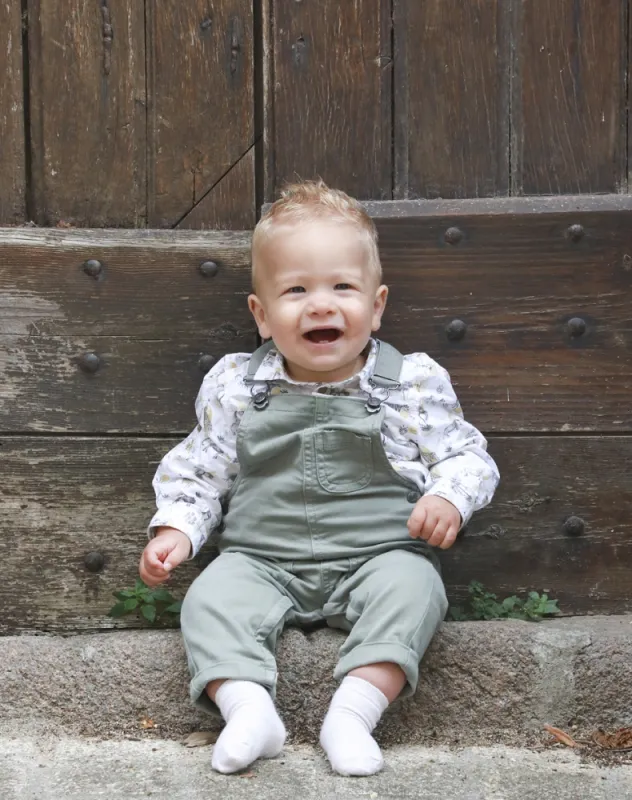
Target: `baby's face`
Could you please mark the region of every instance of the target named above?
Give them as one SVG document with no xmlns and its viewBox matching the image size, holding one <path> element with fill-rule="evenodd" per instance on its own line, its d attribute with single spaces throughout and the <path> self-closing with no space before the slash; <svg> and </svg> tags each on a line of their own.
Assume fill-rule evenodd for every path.
<svg viewBox="0 0 632 800">
<path fill-rule="evenodd" d="M 263 338 L 272 338 L 285 360 L 288 374 L 297 381 L 332 382 L 342 380 L 356 373 L 364 364 L 363 351 L 373 331 L 378 330 L 386 300 L 387 286 L 380 286 L 376 274 L 370 265 L 367 245 L 351 224 L 321 220 L 279 227 L 262 246 L 257 259 L 257 293 L 249 297 L 249 305 Z"/>
</svg>

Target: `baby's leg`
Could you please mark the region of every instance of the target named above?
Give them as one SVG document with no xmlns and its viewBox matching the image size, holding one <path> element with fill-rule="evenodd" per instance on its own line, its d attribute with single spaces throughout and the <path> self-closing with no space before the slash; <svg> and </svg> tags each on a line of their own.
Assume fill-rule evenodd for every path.
<svg viewBox="0 0 632 800">
<path fill-rule="evenodd" d="M 292 577 L 261 560 L 234 553 L 219 555 L 192 584 L 184 600 L 181 616 L 181 626 L 191 674 L 191 698 L 208 710 L 219 711 L 227 723 L 214 747 L 212 765 L 220 772 L 229 773 L 243 769 L 259 757 L 271 758 L 279 754 L 285 740 L 285 729 L 276 711 L 272 697 L 276 683 L 276 666 L 274 651 L 287 614 L 293 604 L 284 587 Z"/>
<path fill-rule="evenodd" d="M 334 770 L 342 775 L 368 775 L 379 771 L 383 765 L 382 754 L 371 734 L 388 705 L 396 699 L 404 689 L 406 694 L 412 693 L 417 686 L 419 661 L 446 613 L 447 601 L 440 576 L 430 562 L 422 556 L 406 551 L 393 551 L 370 559 L 338 588 L 330 600 L 332 610 L 346 605 L 344 618 L 331 616 L 329 624 L 352 630 L 341 650 L 341 658 L 335 672 L 336 679 L 345 676 L 334 696 L 322 727 L 320 740 Z"/>
</svg>

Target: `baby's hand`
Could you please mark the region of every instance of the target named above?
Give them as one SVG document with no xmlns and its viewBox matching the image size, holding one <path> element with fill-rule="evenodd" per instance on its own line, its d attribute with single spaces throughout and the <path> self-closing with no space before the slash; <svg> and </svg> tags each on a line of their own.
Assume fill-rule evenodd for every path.
<svg viewBox="0 0 632 800">
<path fill-rule="evenodd" d="M 167 580 L 173 570 L 183 561 L 189 557 L 191 550 L 191 541 L 183 532 L 173 528 L 165 527 L 159 529 L 157 535 L 149 541 L 142 554 L 139 567 L 139 575 L 147 586 L 155 586 Z"/>
<path fill-rule="evenodd" d="M 461 522 L 460 513 L 452 503 L 438 496 L 430 495 L 423 497 L 417 502 L 409 519 L 407 525 L 411 538 L 421 538 L 425 540 L 431 545 L 446 549 L 452 546 L 456 538 Z"/>
</svg>

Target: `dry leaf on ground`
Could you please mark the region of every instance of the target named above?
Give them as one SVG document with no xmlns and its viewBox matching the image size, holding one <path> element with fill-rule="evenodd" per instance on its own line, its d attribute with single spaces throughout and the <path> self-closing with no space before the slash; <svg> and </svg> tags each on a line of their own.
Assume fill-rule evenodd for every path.
<svg viewBox="0 0 632 800">
<path fill-rule="evenodd" d="M 218 737 L 217 732 L 207 731 L 198 731 L 190 734 L 183 742 L 184 745 L 189 748 L 205 746 L 215 743 Z"/>
<path fill-rule="evenodd" d="M 242 774 L 238 777 L 248 779 L 255 778 L 256 776 L 255 772 L 250 771 Z"/>
<path fill-rule="evenodd" d="M 157 724 L 151 719 L 145 716 L 140 718 L 139 724 L 142 729 L 149 729 L 156 728 Z"/>
<path fill-rule="evenodd" d="M 577 741 L 563 731 L 545 723 L 544 729 L 559 742 L 569 747 L 578 748 L 582 746 Z"/>
<path fill-rule="evenodd" d="M 617 730 L 610 734 L 599 728 L 593 735 L 592 740 L 601 747 L 605 749 L 621 751 L 628 751 L 632 750 L 632 728 L 622 728 Z"/>
</svg>

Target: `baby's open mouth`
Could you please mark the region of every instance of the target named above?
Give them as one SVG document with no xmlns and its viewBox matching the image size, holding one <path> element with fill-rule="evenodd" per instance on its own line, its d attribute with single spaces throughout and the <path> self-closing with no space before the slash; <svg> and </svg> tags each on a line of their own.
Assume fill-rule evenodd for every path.
<svg viewBox="0 0 632 800">
<path fill-rule="evenodd" d="M 309 331 L 303 335 L 310 341 L 317 344 L 326 343 L 330 343 L 336 341 L 342 334 L 340 330 L 333 328 L 328 328 L 324 329 L 321 329 Z"/>
</svg>

